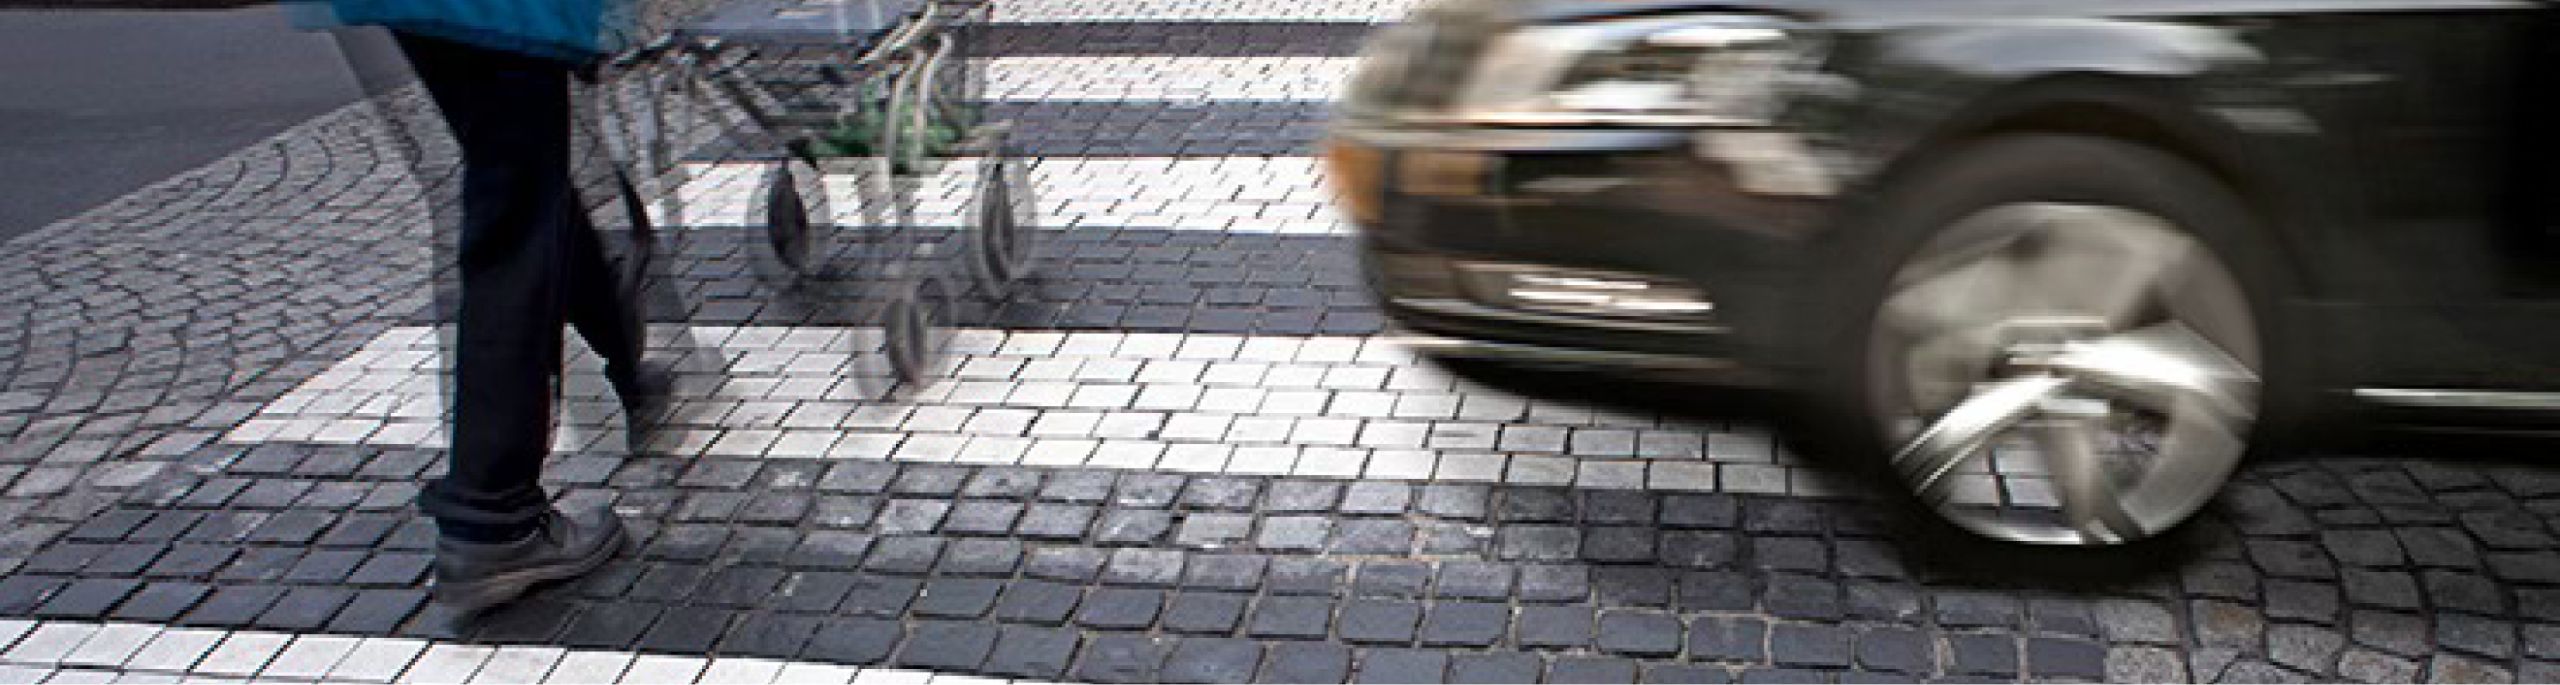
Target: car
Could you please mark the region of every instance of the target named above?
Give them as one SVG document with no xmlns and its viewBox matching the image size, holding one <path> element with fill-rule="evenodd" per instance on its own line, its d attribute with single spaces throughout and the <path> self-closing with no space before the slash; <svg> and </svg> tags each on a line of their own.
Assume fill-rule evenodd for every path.
<svg viewBox="0 0 2560 685">
<path fill-rule="evenodd" d="M 2560 405 L 2560 186 L 2554 183 L 2555 6 L 2547 2 L 2443 0 L 1440 0 L 1371 35 L 1323 144 L 1328 176 L 1357 231 L 1365 276 L 1396 333 L 1431 355 L 1614 370 L 1723 386 L 1773 389 L 1809 408 L 1823 451 L 1889 469 L 1917 500 L 1968 531 L 2025 544 L 2112 545 L 2159 536 L 2196 514 L 2250 454 L 2292 450 L 2339 427 L 2404 424 L 2525 432 L 2548 430 Z"/>
</svg>

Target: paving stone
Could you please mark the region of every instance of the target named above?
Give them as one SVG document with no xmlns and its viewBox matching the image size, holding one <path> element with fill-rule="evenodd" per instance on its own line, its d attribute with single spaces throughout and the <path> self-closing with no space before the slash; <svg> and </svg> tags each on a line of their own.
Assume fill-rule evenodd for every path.
<svg viewBox="0 0 2560 685">
<path fill-rule="evenodd" d="M 923 582 L 914 579 L 872 574 L 857 574 L 838 610 L 844 613 L 869 616 L 897 616 L 903 614 L 923 590 Z"/>
<path fill-rule="evenodd" d="M 2265 620 L 2258 608 L 2234 603 L 2201 600 L 2191 603 L 2190 616 L 2196 635 L 2196 640 L 2208 647 L 2246 648 L 2256 645 L 2264 630 Z"/>
<path fill-rule="evenodd" d="M 819 490 L 832 492 L 874 494 L 885 492 L 890 482 L 896 478 L 897 468 L 892 464 L 849 461 L 834 464 L 816 484 Z"/>
<path fill-rule="evenodd" d="M 1448 681 L 1454 683 L 1520 683 L 1537 682 L 1544 665 L 1536 655 L 1517 653 L 1493 652 L 1489 653 L 1462 653 L 1454 655 L 1449 665 Z"/>
<path fill-rule="evenodd" d="M 2266 582 L 2265 599 L 2265 611 L 2270 618 L 2301 620 L 2323 623 L 2334 623 L 2339 619 L 2341 606 L 2338 589 L 2334 584 L 2277 580 L 2270 580 Z"/>
<path fill-rule="evenodd" d="M 1428 565 L 1408 562 L 1374 561 L 1360 565 L 1353 587 L 1355 596 L 1368 597 L 1414 599 L 1423 596 L 1430 580 L 1432 571 Z"/>
<path fill-rule="evenodd" d="M 2017 640 L 2014 636 L 1997 634 L 1954 634 L 1945 637 L 1950 660 L 1947 665 L 1949 672 L 2000 677 L 2014 677 L 2020 673 L 2020 657 Z M 1773 645 L 1779 642 L 1773 638 Z"/>
<path fill-rule="evenodd" d="M 1021 566 L 1021 543 L 1013 539 L 955 539 L 942 557 L 940 564 L 945 575 L 1006 575 L 1013 575 Z"/>
<path fill-rule="evenodd" d="M 156 633 L 152 639 L 127 660 L 127 666 L 136 669 L 166 672 L 184 672 L 190 670 L 206 655 L 218 646 L 225 636 L 221 631 L 189 629 L 165 629 Z"/>
<path fill-rule="evenodd" d="M 2349 649 L 2339 660 L 2338 673 L 2349 681 L 2371 683 L 2416 682 L 2419 671 L 2419 664 L 2383 653 L 2362 649 Z"/>
<path fill-rule="evenodd" d="M 1653 663 L 1646 667 L 1642 682 L 1665 684 L 1695 684 L 1714 685 L 1732 682 L 1732 675 L 1725 668 L 1669 663 Z M 1566 682 L 1558 678 L 1555 682 Z"/>
<path fill-rule="evenodd" d="M 2529 624 L 2522 627 L 2522 642 L 2525 654 L 2536 659 L 2551 659 L 2560 658 L 2560 626 L 2541 624 Z"/>
<path fill-rule="evenodd" d="M 642 650 L 665 653 L 694 654 L 708 651 L 725 631 L 735 612 L 714 609 L 679 606 L 668 608 L 650 628 L 640 635 L 636 646 Z"/>
<path fill-rule="evenodd" d="M 2316 673 L 2328 673 L 2346 643 L 2345 636 L 2335 631 L 2320 627 L 2296 625 L 2276 625 L 2269 628 L 2266 637 L 2269 658 L 2277 664 L 2291 668 Z"/>
<path fill-rule="evenodd" d="M 1599 563 L 1650 563 L 1656 560 L 1656 538 L 1651 528 L 1631 526 L 1599 526 L 1584 528 L 1581 532 L 1581 559 Z"/>
<path fill-rule="evenodd" d="M 1086 597 L 1076 619 L 1078 624 L 1092 627 L 1122 630 L 1143 630 L 1153 625 L 1164 604 L 1164 593 L 1158 590 L 1123 588 L 1101 588 L 1093 591 Z"/>
<path fill-rule="evenodd" d="M 1843 616 L 1842 589 L 1837 583 L 1826 579 L 1789 573 L 1781 573 L 1768 576 L 1761 604 L 1772 615 L 1785 618 L 1828 621 L 1837 620 Z"/>
<path fill-rule="evenodd" d="M 2429 682 L 2448 683 L 2505 683 L 2514 681 L 2514 675 L 2506 668 L 2490 662 L 2462 656 L 2441 653 L 2434 656 L 2426 666 Z"/>
<path fill-rule="evenodd" d="M 1014 532 L 1025 537 L 1045 539 L 1081 539 L 1092 526 L 1099 510 L 1094 506 L 1040 502 L 1028 505 Z"/>
<path fill-rule="evenodd" d="M 1899 627 L 1877 627 L 1860 632 L 1856 637 L 1854 657 L 1857 667 L 1871 671 L 1906 673 L 1927 673 L 1933 671 L 1936 662 L 1934 646 L 1929 637 L 1918 631 Z"/>
<path fill-rule="evenodd" d="M 1422 513 L 1442 518 L 1469 520 L 1481 520 L 1489 514 L 1488 502 L 1491 498 L 1491 490 L 1483 486 L 1458 484 L 1436 484 L 1423 485 L 1414 507 Z"/>
<path fill-rule="evenodd" d="M 1077 663 L 1072 673 L 1075 679 L 1097 682 L 1118 683 L 1153 682 L 1159 680 L 1161 668 L 1170 648 L 1164 639 L 1124 634 L 1098 634 L 1088 636 L 1080 649 Z"/>
<path fill-rule="evenodd" d="M 1360 656 L 1357 676 L 1353 682 L 1362 683 L 1431 683 L 1446 682 L 1450 654 L 1441 651 L 1400 648 L 1378 648 L 1364 651 Z"/>
<path fill-rule="evenodd" d="M 2395 531 L 2403 548 L 2412 562 L 2423 566 L 2453 568 L 2472 568 L 2478 566 L 2482 556 L 2468 535 L 2455 528 L 2426 527 L 2422 528 L 2402 528 Z"/>
<path fill-rule="evenodd" d="M 1520 646 L 1530 648 L 1578 649 L 1593 646 L 1596 633 L 1596 614 L 1591 608 L 1579 606 L 1531 606 L 1520 607 L 1514 638 Z"/>
<path fill-rule="evenodd" d="M 1174 515 L 1168 511 L 1153 509 L 1111 509 L 1103 512 L 1099 522 L 1094 529 L 1094 541 L 1108 545 L 1151 545 L 1163 539 L 1174 523 Z"/>
<path fill-rule="evenodd" d="M 1089 503 L 1105 501 L 1109 498 L 1115 484 L 1115 475 L 1107 472 L 1089 471 L 1085 472 L 1065 472 L 1052 474 L 1042 486 L 1038 497 L 1047 500 Z"/>
<path fill-rule="evenodd" d="M 916 601 L 910 605 L 909 610 L 913 615 L 940 618 L 974 618 L 982 616 L 994 607 L 1003 585 L 1002 581 L 980 578 L 937 578 L 927 582 Z"/>
<path fill-rule="evenodd" d="M 1682 646 L 1682 627 L 1680 619 L 1671 614 L 1647 611 L 1609 611 L 1601 613 L 1598 626 L 1598 644 L 1601 649 L 1613 653 L 1642 657 L 1667 657 L 1678 653 Z"/>
<path fill-rule="evenodd" d="M 1063 678 L 1071 662 L 1079 638 L 1072 630 L 1018 626 L 1004 626 L 983 668 L 987 673 L 1029 679 L 1053 680 Z"/>
<path fill-rule="evenodd" d="M 1270 560 L 1266 557 L 1248 554 L 1196 554 L 1191 556 L 1186 563 L 1182 585 L 1187 588 L 1199 588 L 1233 590 L 1251 590 L 1259 587 Z"/>
<path fill-rule="evenodd" d="M 1419 603 L 1403 601 L 1363 600 L 1349 603 L 1342 607 L 1338 630 L 1341 638 L 1349 642 L 1367 644 L 1409 644 L 1415 639 L 1423 608 Z"/>
<path fill-rule="evenodd" d="M 1246 628 L 1246 634 L 1256 637 L 1306 639 L 1319 639 L 1328 635 L 1332 624 L 1333 602 L 1328 598 L 1308 597 L 1267 596 L 1256 602 Z"/>
<path fill-rule="evenodd" d="M 1497 555 L 1504 560 L 1535 561 L 1570 561 L 1579 559 L 1582 535 L 1579 529 L 1568 526 L 1538 525 L 1517 525 L 1500 528 L 1496 537 Z"/>
<path fill-rule="evenodd" d="M 1271 559 L 1265 588 L 1268 593 L 1280 595 L 1333 595 L 1341 591 L 1347 571 L 1346 565 L 1339 561 L 1317 558 L 1284 557 Z"/>
<path fill-rule="evenodd" d="M 939 530 L 944 523 L 953 503 L 944 500 L 910 499 L 903 498 L 888 500 L 882 503 L 879 513 L 873 524 L 874 532 L 888 536 L 929 533 Z M 892 537 L 887 539 L 920 539 Z"/>
<path fill-rule="evenodd" d="M 1189 548 L 1215 550 L 1242 546 L 1248 542 L 1252 534 L 1254 518 L 1246 514 L 1210 513 L 1193 513 L 1183 517 L 1181 525 L 1174 537 L 1174 545 Z"/>
<path fill-rule="evenodd" d="M 975 670 L 985 661 L 994 648 L 1000 633 L 996 626 L 975 622 L 926 620 L 915 622 L 909 626 L 910 637 L 899 652 L 896 661 L 899 666 L 932 670 L 964 671 Z"/>
<path fill-rule="evenodd" d="M 2145 642 L 2163 644 L 2175 643 L 2181 640 L 2176 621 L 2167 608 L 2157 604 L 2132 600 L 2102 600 L 2093 607 L 2099 624 L 2110 642 Z"/>
<path fill-rule="evenodd" d="M 2427 637 L 2427 621 L 2421 617 L 2387 611 L 2356 611 L 2349 616 L 2350 637 L 2357 644 L 2404 656 L 2416 657 L 2426 655 L 2433 651 Z"/>
<path fill-rule="evenodd" d="M 1185 479 L 1179 475 L 1150 473 L 1134 473 L 1120 475 L 1109 499 L 1114 505 L 1124 507 L 1165 508 L 1174 504 L 1185 483 Z"/>
<path fill-rule="evenodd" d="M 2436 645 L 2455 651 L 2503 661 L 2511 660 L 2516 654 L 2516 636 L 2514 626 L 2507 622 L 2448 612 L 2434 613 Z"/>
<path fill-rule="evenodd" d="M 806 616 L 749 613 L 738 616 L 731 628 L 720 640 L 718 653 L 725 655 L 738 655 L 778 659 L 796 658 L 822 626 L 821 618 Z"/>
<path fill-rule="evenodd" d="M 328 629 L 334 632 L 370 635 L 390 634 L 411 617 L 428 599 L 423 590 L 395 589 L 369 589 L 356 591 L 345 607 L 329 622 Z"/>
<path fill-rule="evenodd" d="M 885 573 L 920 575 L 930 572 L 942 555 L 946 542 L 942 538 L 922 537 L 891 536 L 874 539 L 863 565 L 864 570 Z"/>
<path fill-rule="evenodd" d="M 1962 627 L 2011 627 L 2019 625 L 2020 604 L 2012 597 L 1985 592 L 1944 592 L 1933 597 L 1937 620 L 1944 625 Z"/>
<path fill-rule="evenodd" d="M 104 668 L 119 668 L 145 646 L 161 630 L 158 626 L 118 623 L 107 623 L 100 626 L 79 644 L 61 657 L 62 665 Z"/>
<path fill-rule="evenodd" d="M 136 580 L 91 578 L 73 581 L 55 593 L 34 612 L 36 616 L 48 618 L 94 619 L 102 617 L 143 585 Z"/>
<path fill-rule="evenodd" d="M 1026 564 L 1026 574 L 1034 578 L 1064 581 L 1083 582 L 1092 580 L 1098 576 L 1103 565 L 1109 558 L 1107 551 L 1088 548 L 1060 547 L 1045 547 L 1031 551 Z"/>
<path fill-rule="evenodd" d="M 2106 669 L 2106 647 L 2101 644 L 2073 639 L 2037 637 L 2027 639 L 2027 652 L 2028 672 L 2038 678 L 2068 678 L 2094 680 L 2104 678 Z"/>
<path fill-rule="evenodd" d="M 2503 614 L 2507 609 L 2506 592 L 2494 580 L 2477 574 L 2461 571 L 2429 570 L 2421 573 L 2427 598 L 2433 606 L 2443 609 L 2451 609 L 2487 615 Z"/>
<path fill-rule="evenodd" d="M 1510 609 L 1504 605 L 1488 603 L 1443 601 L 1431 605 L 1423 624 L 1420 637 L 1425 646 L 1454 646 L 1481 647 L 1495 644 L 1505 635 L 1510 622 Z"/>
<path fill-rule="evenodd" d="M 183 624 L 199 626 L 234 627 L 247 625 L 284 594 L 284 588 L 276 586 L 252 585 L 221 586 L 180 620 Z"/>
<path fill-rule="evenodd" d="M 1172 648 L 1160 673 L 1164 681 L 1183 683 L 1231 683 L 1248 681 L 1258 671 L 1263 657 L 1264 645 L 1247 640 L 1226 638 L 1186 638 Z"/>
<path fill-rule="evenodd" d="M 1056 625 L 1064 622 L 1082 600 L 1081 593 L 1075 586 L 1052 582 L 1033 580 L 1023 580 L 1003 584 L 1002 595 L 994 607 L 995 617 L 1006 622 Z"/>
<path fill-rule="evenodd" d="M 1176 584 L 1180 578 L 1186 556 L 1179 551 L 1150 549 L 1122 548 L 1113 551 L 1107 564 L 1102 571 L 1102 580 L 1110 584 L 1168 587 Z"/>
<path fill-rule="evenodd" d="M 2119 647 L 2109 649 L 2106 666 L 2106 679 L 2111 682 L 2183 682 L 2189 680 L 2188 672 L 2178 653 L 2170 649 L 2155 647 Z"/>
<path fill-rule="evenodd" d="M 1639 661 L 1598 657 L 1558 657 L 1549 665 L 1545 682 L 1556 683 L 1631 683 L 1637 681 Z"/>
<path fill-rule="evenodd" d="M 350 589 L 330 587 L 300 587 L 291 589 L 253 621 L 259 627 L 288 631 L 305 632 L 320 629 L 353 598 L 354 592 Z"/>
<path fill-rule="evenodd" d="M 1758 585 L 1750 575 L 1733 572 L 1689 572 L 1680 575 L 1677 586 L 1679 608 L 1691 611 L 1747 611 L 1755 608 L 1759 599 Z"/>
<path fill-rule="evenodd" d="M 1255 541 L 1256 546 L 1266 550 L 1308 552 L 1320 550 L 1331 535 L 1333 519 L 1316 516 L 1272 516 L 1264 519 Z"/>
<path fill-rule="evenodd" d="M 897 622 L 864 618 L 834 618 L 824 620 L 802 652 L 803 657 L 841 663 L 860 664 L 880 663 L 888 658 L 893 647 L 900 641 L 903 631 Z"/>
<path fill-rule="evenodd" d="M 2258 567 L 2270 576 L 2315 580 L 2335 578 L 2337 573 L 2330 563 L 2328 554 L 2321 546 L 2306 542 L 2286 540 L 2252 540 L 2248 545 L 2249 556 Z"/>
<path fill-rule="evenodd" d="M 2322 546 L 2339 561 L 2352 566 L 2371 567 L 2387 567 L 2401 565 L 2405 559 L 2396 537 L 2387 530 L 2367 530 L 2345 529 L 2322 531 Z"/>
<path fill-rule="evenodd" d="M 1183 490 L 1180 500 L 1181 505 L 1188 508 L 1227 511 L 1242 511 L 1251 509 L 1260 492 L 1260 482 L 1252 479 L 1236 478 L 1202 478 L 1191 480 Z"/>
<path fill-rule="evenodd" d="M 221 643 L 195 665 L 194 674 L 243 677 L 253 674 L 271 661 L 275 654 L 289 643 L 291 636 L 278 634 L 240 631 L 228 634 Z M 425 660 L 436 655 L 431 651 L 418 665 L 416 673 L 424 680 L 437 670 Z M 486 654 L 471 650 L 456 650 L 484 659 Z M 469 666 L 476 668 L 477 659 L 470 661 Z"/>
<path fill-rule="evenodd" d="M 157 623 L 172 622 L 211 592 L 211 587 L 202 584 L 181 582 L 154 582 L 143 585 L 116 608 L 112 615 L 114 619 Z"/>
<path fill-rule="evenodd" d="M 1233 632 L 1241 621 L 1251 596 L 1239 593 L 1186 591 L 1175 596 L 1163 613 L 1163 628 L 1173 632 L 1199 634 L 1225 634 Z"/>
<path fill-rule="evenodd" d="M 1270 645 L 1261 672 L 1254 682 L 1283 683 L 1331 683 L 1346 682 L 1350 677 L 1351 651 L 1339 645 L 1314 642 L 1278 642 Z"/>
<path fill-rule="evenodd" d="M 970 471 L 963 468 L 910 466 L 902 469 L 897 477 L 891 484 L 890 491 L 902 495 L 925 496 L 950 496 L 958 493 L 968 480 Z"/>
<path fill-rule="evenodd" d="M 2245 564 L 2223 561 L 2209 561 L 2191 565 L 2181 570 L 2189 592 L 2232 600 L 2252 600 L 2257 596 L 2258 588 L 2257 573 L 2253 568 Z"/>
</svg>

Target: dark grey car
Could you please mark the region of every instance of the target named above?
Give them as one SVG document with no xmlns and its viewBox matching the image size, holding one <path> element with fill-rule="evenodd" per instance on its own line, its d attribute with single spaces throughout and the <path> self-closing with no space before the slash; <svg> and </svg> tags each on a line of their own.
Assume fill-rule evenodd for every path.
<svg viewBox="0 0 2560 685">
<path fill-rule="evenodd" d="M 2156 535 L 2192 515 L 2251 450 L 2280 449 L 2321 421 L 2379 419 L 2541 429 L 2560 409 L 2560 236 L 2555 228 L 2551 112 L 2555 11 L 2543 2 L 1806 0 L 1454 0 L 1432 4 L 1374 38 L 1326 150 L 1347 211 L 1361 224 L 1368 276 L 1393 321 L 1423 347 L 1446 354 L 1613 367 L 1794 391 L 1834 428 L 1818 436 L 1860 458 L 1888 460 L 1921 499 L 1969 530 L 2028 543 L 2109 544 Z"/>
</svg>

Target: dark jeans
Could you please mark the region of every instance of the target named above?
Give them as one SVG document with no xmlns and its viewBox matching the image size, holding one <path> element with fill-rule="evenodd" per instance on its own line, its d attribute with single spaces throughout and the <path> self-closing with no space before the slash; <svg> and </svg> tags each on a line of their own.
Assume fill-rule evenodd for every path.
<svg viewBox="0 0 2560 685">
<path fill-rule="evenodd" d="M 424 488 L 418 503 L 447 537 L 475 541 L 511 541 L 535 529 L 549 505 L 537 479 L 550 448 L 557 377 L 561 373 L 564 323 L 570 325 L 606 359 L 608 377 L 625 381 L 636 366 L 643 337 L 632 303 L 622 300 L 596 231 L 578 199 L 571 175 L 570 65 L 411 35 L 401 35 L 398 42 L 461 146 L 463 164 L 459 245 L 460 301 L 453 356 L 451 447 L 448 474 Z"/>
</svg>

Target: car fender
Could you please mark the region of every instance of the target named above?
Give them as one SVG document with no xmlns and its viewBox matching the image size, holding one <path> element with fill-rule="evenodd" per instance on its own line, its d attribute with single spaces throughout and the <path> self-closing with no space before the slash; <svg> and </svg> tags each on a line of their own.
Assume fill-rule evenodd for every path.
<svg viewBox="0 0 2560 685">
<path fill-rule="evenodd" d="M 2078 133 L 2131 139 L 2184 157 L 2231 184 L 2278 234 L 2270 238 L 2286 255 L 2299 292 L 2317 291 L 2299 260 L 2307 233 L 2346 218 L 2329 216 L 2321 197 L 2337 197 L 2348 170 L 2319 139 L 2324 131 L 2317 113 L 2292 96 L 2276 66 L 2248 40 L 2248 25 L 2217 26 L 2138 19 L 2037 18 L 1970 22 L 1961 26 L 1921 27 L 1875 33 L 1871 43 L 1837 68 L 1857 85 L 1856 113 L 1842 118 L 1840 158 L 1854 160 L 1840 219 L 1853 234 L 1857 212 L 1903 175 L 1925 168 L 1937 151 L 2008 131 Z"/>
</svg>

